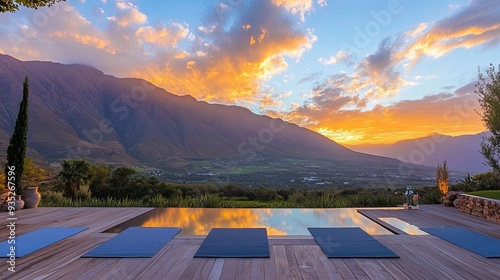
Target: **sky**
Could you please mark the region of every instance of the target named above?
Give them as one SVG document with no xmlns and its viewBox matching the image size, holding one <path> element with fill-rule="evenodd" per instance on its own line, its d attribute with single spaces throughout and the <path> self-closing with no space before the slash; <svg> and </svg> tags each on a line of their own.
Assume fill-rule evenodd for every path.
<svg viewBox="0 0 500 280">
<path fill-rule="evenodd" d="M 474 90 L 479 68 L 484 73 L 490 64 L 500 65 L 500 6 L 497 0 L 424 0 L 420 1 L 402 0 L 217 0 L 143 1 L 79 0 L 59 3 L 51 7 L 35 10 L 23 8 L 14 13 L 0 14 L 0 52 L 22 60 L 37 60 L 86 64 L 113 76 L 143 78 L 176 95 L 190 95 L 202 101 L 247 107 L 255 113 L 281 118 L 318 132 L 341 144 L 393 143 L 400 140 L 426 136 L 433 133 L 452 135 L 474 134 L 485 130 L 478 113 L 480 109 Z"/>
</svg>

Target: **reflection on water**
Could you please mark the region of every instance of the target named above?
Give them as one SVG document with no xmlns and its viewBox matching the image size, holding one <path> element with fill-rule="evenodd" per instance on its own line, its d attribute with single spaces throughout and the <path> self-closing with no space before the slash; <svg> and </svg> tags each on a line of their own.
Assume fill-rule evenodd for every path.
<svg viewBox="0 0 500 280">
<path fill-rule="evenodd" d="M 389 217 L 385 218 L 378 218 L 381 220 L 397 228 L 410 235 L 427 235 L 429 234 L 421 230 L 417 227 L 408 223 L 405 222 L 397 218 Z"/>
<path fill-rule="evenodd" d="M 191 235 L 206 235 L 213 228 L 266 227 L 269 235 L 310 235 L 306 227 L 360 227 L 368 233 L 374 235 L 393 234 L 381 226 L 358 213 L 356 209 L 347 208 L 327 209 L 262 209 L 214 208 L 157 208 L 113 228 L 106 232 L 120 232 L 129 227 L 133 226 L 156 227 L 182 227 L 180 234 Z"/>
</svg>

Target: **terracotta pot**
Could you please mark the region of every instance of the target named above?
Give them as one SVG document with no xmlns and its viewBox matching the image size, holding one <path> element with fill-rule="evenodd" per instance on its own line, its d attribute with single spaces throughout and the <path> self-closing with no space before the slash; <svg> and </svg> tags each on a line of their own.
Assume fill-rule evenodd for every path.
<svg viewBox="0 0 500 280">
<path fill-rule="evenodd" d="M 17 211 L 21 210 L 22 208 L 23 210 L 24 205 L 24 201 L 22 200 L 20 195 L 16 195 L 16 199 L 14 207 L 16 210 Z"/>
<path fill-rule="evenodd" d="M 23 199 L 25 203 L 24 206 L 24 208 L 36 208 L 38 205 L 41 199 L 41 196 L 39 192 L 38 191 L 38 187 L 28 187 L 23 196 Z"/>
</svg>

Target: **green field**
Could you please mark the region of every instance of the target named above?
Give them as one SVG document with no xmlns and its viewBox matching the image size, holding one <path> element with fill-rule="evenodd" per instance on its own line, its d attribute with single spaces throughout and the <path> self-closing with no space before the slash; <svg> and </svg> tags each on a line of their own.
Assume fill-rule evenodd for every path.
<svg viewBox="0 0 500 280">
<path fill-rule="evenodd" d="M 469 192 L 468 194 L 472 195 L 479 196 L 487 198 L 497 199 L 500 200 L 500 190 L 483 190 L 485 191 L 481 191 Z"/>
</svg>

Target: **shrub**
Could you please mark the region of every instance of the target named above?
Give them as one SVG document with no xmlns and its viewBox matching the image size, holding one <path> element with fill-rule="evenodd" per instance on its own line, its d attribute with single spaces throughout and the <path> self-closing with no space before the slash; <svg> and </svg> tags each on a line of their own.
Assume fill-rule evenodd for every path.
<svg viewBox="0 0 500 280">
<path fill-rule="evenodd" d="M 91 198 L 92 194 L 92 193 L 90 190 L 90 189 L 89 185 L 81 185 L 79 189 L 75 192 L 74 198 L 77 200 L 87 200 Z"/>
<path fill-rule="evenodd" d="M 219 208 L 230 207 L 229 203 L 219 196 L 214 194 L 203 194 L 203 195 L 192 198 L 190 203 L 189 205 L 190 207 L 205 208 Z"/>
<path fill-rule="evenodd" d="M 424 187 L 422 191 L 421 192 L 421 204 L 437 204 L 441 203 L 442 196 L 441 195 L 441 191 L 436 188 Z"/>
<path fill-rule="evenodd" d="M 168 201 L 161 195 L 157 195 L 155 196 L 149 200 L 149 203 L 151 207 L 168 207 Z"/>
<path fill-rule="evenodd" d="M 477 174 L 473 176 L 473 181 L 476 182 L 477 188 L 477 190 L 500 190 L 500 174 L 496 172 L 492 171 L 491 171 L 483 173 Z"/>
<path fill-rule="evenodd" d="M 437 181 L 438 188 L 440 192 L 442 197 L 443 197 L 448 193 L 449 185 L 449 173 L 447 168 L 446 161 L 444 161 L 442 165 L 438 164 L 436 173 Z"/>
<path fill-rule="evenodd" d="M 48 190 L 41 193 L 41 197 L 40 206 L 49 206 L 56 205 L 59 203 L 63 203 L 64 200 L 67 200 L 64 196 L 62 192 Z"/>
</svg>

